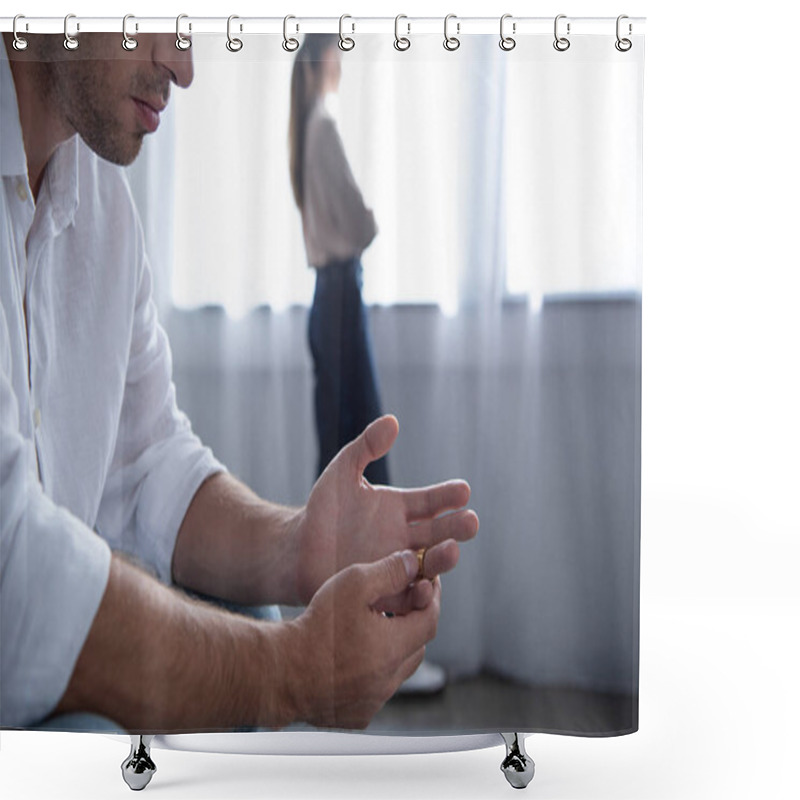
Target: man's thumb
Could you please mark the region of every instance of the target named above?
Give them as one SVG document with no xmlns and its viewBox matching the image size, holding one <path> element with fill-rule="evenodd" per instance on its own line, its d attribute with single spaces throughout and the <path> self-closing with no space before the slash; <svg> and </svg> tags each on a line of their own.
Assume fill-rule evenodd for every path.
<svg viewBox="0 0 800 800">
<path fill-rule="evenodd" d="M 371 601 L 398 594 L 406 589 L 417 577 L 418 569 L 418 562 L 416 554 L 412 551 L 406 550 L 394 553 L 368 566 L 367 571 Z"/>
<path fill-rule="evenodd" d="M 385 415 L 372 422 L 356 439 L 347 446 L 350 455 L 354 460 L 356 468 L 362 474 L 368 464 L 382 457 L 390 450 L 398 435 L 399 427 L 397 419 L 391 415 Z"/>
</svg>

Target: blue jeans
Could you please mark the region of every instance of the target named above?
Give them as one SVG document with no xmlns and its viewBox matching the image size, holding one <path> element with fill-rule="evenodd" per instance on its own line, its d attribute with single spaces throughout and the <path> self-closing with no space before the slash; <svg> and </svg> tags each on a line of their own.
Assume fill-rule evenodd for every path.
<svg viewBox="0 0 800 800">
<path fill-rule="evenodd" d="M 371 350 L 366 310 L 361 297 L 362 267 L 359 258 L 333 263 L 317 270 L 315 292 L 308 323 L 308 338 L 314 365 L 315 383 L 314 405 L 319 447 L 319 475 L 342 447 L 357 437 L 369 423 L 381 415 L 380 401 Z M 385 485 L 389 483 L 388 467 L 385 457 L 368 465 L 364 474 L 371 483 Z"/>
</svg>

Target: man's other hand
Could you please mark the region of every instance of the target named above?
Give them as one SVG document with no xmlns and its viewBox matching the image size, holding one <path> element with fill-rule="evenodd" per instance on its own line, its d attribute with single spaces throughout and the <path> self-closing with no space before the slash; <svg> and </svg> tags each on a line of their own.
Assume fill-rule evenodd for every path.
<svg viewBox="0 0 800 800">
<path fill-rule="evenodd" d="M 320 589 L 302 615 L 285 626 L 284 654 L 289 658 L 290 692 L 294 717 L 321 727 L 364 728 L 405 679 L 414 673 L 424 656 L 425 644 L 435 636 L 440 610 L 441 590 L 439 580 L 414 582 L 417 574 L 416 553 L 406 551 L 392 554 L 373 563 L 348 567 L 328 580 Z M 385 615 L 386 598 L 395 598 L 392 602 L 399 615 Z"/>
<path fill-rule="evenodd" d="M 454 480 L 423 488 L 405 489 L 372 485 L 363 477 L 364 467 L 388 453 L 397 437 L 400 426 L 394 416 L 384 416 L 369 425 L 360 436 L 341 450 L 317 481 L 297 523 L 297 589 L 301 602 L 307 603 L 328 578 L 350 565 L 372 563 L 395 551 L 425 549 L 425 578 L 432 578 L 453 568 L 459 559 L 459 543 L 473 538 L 479 529 L 476 512 L 464 508 L 470 498 L 470 487 L 465 481 Z"/>
</svg>

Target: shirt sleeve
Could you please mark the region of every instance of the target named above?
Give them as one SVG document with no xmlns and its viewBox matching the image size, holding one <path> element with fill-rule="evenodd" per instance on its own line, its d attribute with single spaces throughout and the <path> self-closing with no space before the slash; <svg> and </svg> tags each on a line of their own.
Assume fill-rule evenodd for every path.
<svg viewBox="0 0 800 800">
<path fill-rule="evenodd" d="M 333 228 L 361 253 L 375 237 L 377 230 L 373 212 L 367 208 L 349 165 L 341 138 L 334 121 L 329 116 L 321 116 L 316 119 L 317 129 L 314 136 L 309 139 L 309 146 L 306 156 L 306 167 L 310 191 L 307 200 L 318 209 L 329 209 Z"/>
<path fill-rule="evenodd" d="M 37 723 L 51 712 L 63 695 L 106 588 L 111 556 L 108 545 L 82 522 L 47 498 L 39 481 L 33 443 L 20 435 L 18 403 L 9 379 L 10 361 L 6 321 L 0 304 L 0 726 L 25 727 Z"/>
<path fill-rule="evenodd" d="M 139 244 L 138 277 L 126 383 L 115 450 L 98 512 L 97 529 L 113 547 L 127 553 L 153 570 L 164 583 L 171 583 L 171 562 L 177 534 L 190 502 L 202 483 L 211 475 L 225 469 L 193 432 L 188 419 L 177 407 L 175 387 L 172 381 L 172 358 L 166 334 L 158 321 L 152 290 L 151 272 L 144 251 L 143 236 L 139 225 Z"/>
</svg>

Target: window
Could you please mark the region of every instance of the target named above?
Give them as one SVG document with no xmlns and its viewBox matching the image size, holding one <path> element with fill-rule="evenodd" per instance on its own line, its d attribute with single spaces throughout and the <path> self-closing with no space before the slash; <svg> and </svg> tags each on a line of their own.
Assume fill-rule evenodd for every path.
<svg viewBox="0 0 800 800">
<path fill-rule="evenodd" d="M 622 80 L 638 80 L 638 71 L 620 69 L 614 81 L 607 78 L 620 64 L 558 60 L 558 53 L 525 58 L 498 50 L 495 37 L 473 37 L 456 52 L 448 54 L 435 37 L 420 37 L 408 53 L 396 53 L 389 36 L 360 36 L 357 48 L 345 56 L 338 102 L 338 124 L 352 168 L 366 201 L 375 211 L 379 234 L 364 254 L 364 297 L 369 304 L 436 303 L 449 313 L 466 304 L 514 295 L 639 289 L 639 243 L 638 232 L 639 182 L 630 180 L 629 170 L 637 169 L 639 141 L 615 143 L 616 157 L 609 161 L 606 131 L 637 130 L 628 120 L 638 112 L 615 101 L 614 87 Z M 172 302 L 184 308 L 218 303 L 235 317 L 262 303 L 278 309 L 311 302 L 314 274 L 306 265 L 300 218 L 293 200 L 288 169 L 289 84 L 294 57 L 275 47 L 271 38 L 255 39 L 241 53 L 229 54 L 217 37 L 204 37 L 195 43 L 195 83 L 189 92 L 175 92 L 174 247 Z"/>
</svg>

